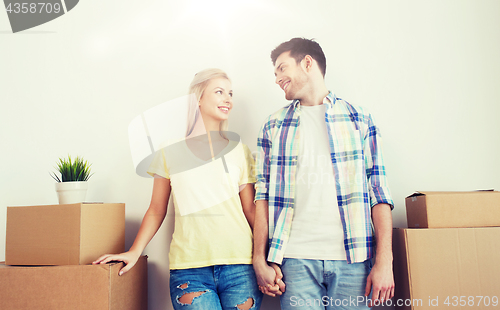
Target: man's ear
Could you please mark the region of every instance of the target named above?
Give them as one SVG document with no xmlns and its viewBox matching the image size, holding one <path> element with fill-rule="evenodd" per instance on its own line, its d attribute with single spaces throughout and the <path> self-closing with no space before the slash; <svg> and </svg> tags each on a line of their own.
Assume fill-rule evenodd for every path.
<svg viewBox="0 0 500 310">
<path fill-rule="evenodd" d="M 307 55 L 302 59 L 301 64 L 303 65 L 303 69 L 307 72 L 310 73 L 314 62 L 314 59 L 309 55 Z"/>
</svg>

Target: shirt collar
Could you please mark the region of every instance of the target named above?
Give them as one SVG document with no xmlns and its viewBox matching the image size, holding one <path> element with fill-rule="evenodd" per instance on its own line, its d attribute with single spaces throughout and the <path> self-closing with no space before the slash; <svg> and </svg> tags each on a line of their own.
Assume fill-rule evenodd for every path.
<svg viewBox="0 0 500 310">
<path fill-rule="evenodd" d="M 330 90 L 328 94 L 323 100 L 323 104 L 327 104 L 329 107 L 333 106 L 334 103 L 335 105 L 336 98 L 334 94 L 333 94 Z M 293 105 L 294 109 L 299 109 L 300 107 L 300 100 L 297 99 L 292 102 L 292 107 Z"/>
</svg>

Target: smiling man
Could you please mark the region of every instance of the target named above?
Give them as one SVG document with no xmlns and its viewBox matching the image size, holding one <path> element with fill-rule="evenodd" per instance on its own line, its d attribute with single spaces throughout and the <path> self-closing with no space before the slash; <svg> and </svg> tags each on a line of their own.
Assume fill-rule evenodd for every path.
<svg viewBox="0 0 500 310">
<path fill-rule="evenodd" d="M 393 297 L 394 287 L 392 268 L 392 201 L 387 184 L 382 156 L 380 132 L 367 112 L 335 96 L 325 85 L 326 58 L 319 44 L 313 40 L 295 38 L 278 46 L 271 54 L 277 83 L 292 103 L 269 116 L 260 130 L 258 142 L 256 197 L 256 215 L 254 227 L 254 250 L 253 263 L 261 291 L 272 296 L 281 295 L 281 306 L 283 310 L 302 308 L 313 309 L 367 309 L 372 301 L 383 301 Z"/>
</svg>

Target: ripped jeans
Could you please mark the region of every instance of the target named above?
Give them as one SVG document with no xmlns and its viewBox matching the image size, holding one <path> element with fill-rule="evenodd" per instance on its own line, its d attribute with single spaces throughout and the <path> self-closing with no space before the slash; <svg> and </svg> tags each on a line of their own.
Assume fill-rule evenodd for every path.
<svg viewBox="0 0 500 310">
<path fill-rule="evenodd" d="M 170 293 L 174 310 L 205 310 L 210 309 L 231 310 L 259 310 L 263 295 L 259 290 L 252 264 L 239 264 L 237 265 L 218 265 L 199 268 L 181 269 L 174 269 L 170 270 Z"/>
</svg>

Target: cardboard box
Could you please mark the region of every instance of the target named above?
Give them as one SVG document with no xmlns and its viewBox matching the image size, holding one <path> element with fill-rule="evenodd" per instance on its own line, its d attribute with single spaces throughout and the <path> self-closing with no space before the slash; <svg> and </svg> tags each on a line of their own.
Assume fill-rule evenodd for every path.
<svg viewBox="0 0 500 310">
<path fill-rule="evenodd" d="M 0 263 L 0 309 L 11 310 L 53 309 L 62 310 L 147 310 L 147 257 L 143 256 L 131 270 L 122 276 L 118 276 L 119 270 L 123 267 L 123 263 L 113 263 L 102 265 L 82 265 L 21 267 L 7 266 Z"/>
<path fill-rule="evenodd" d="M 459 227 L 485 227 L 500 226 L 500 192 L 496 191 L 476 191 L 472 192 L 418 192 L 406 198 L 406 203 L 407 223 L 409 228 L 436 228 Z"/>
<path fill-rule="evenodd" d="M 500 307 L 500 265 L 497 260 L 500 255 L 500 227 L 488 228 L 453 228 L 431 229 L 406 229 L 396 228 L 393 232 L 393 242 L 395 289 L 395 296 L 392 302 L 396 309 L 460 309 L 489 309 Z"/>
<path fill-rule="evenodd" d="M 124 251 L 125 241 L 125 205 L 121 203 L 79 203 L 75 204 L 16 207 L 7 207 L 6 251 L 5 256 L 7 265 L 79 265 L 89 264 L 103 254 L 108 253 L 120 253 Z"/>
</svg>

